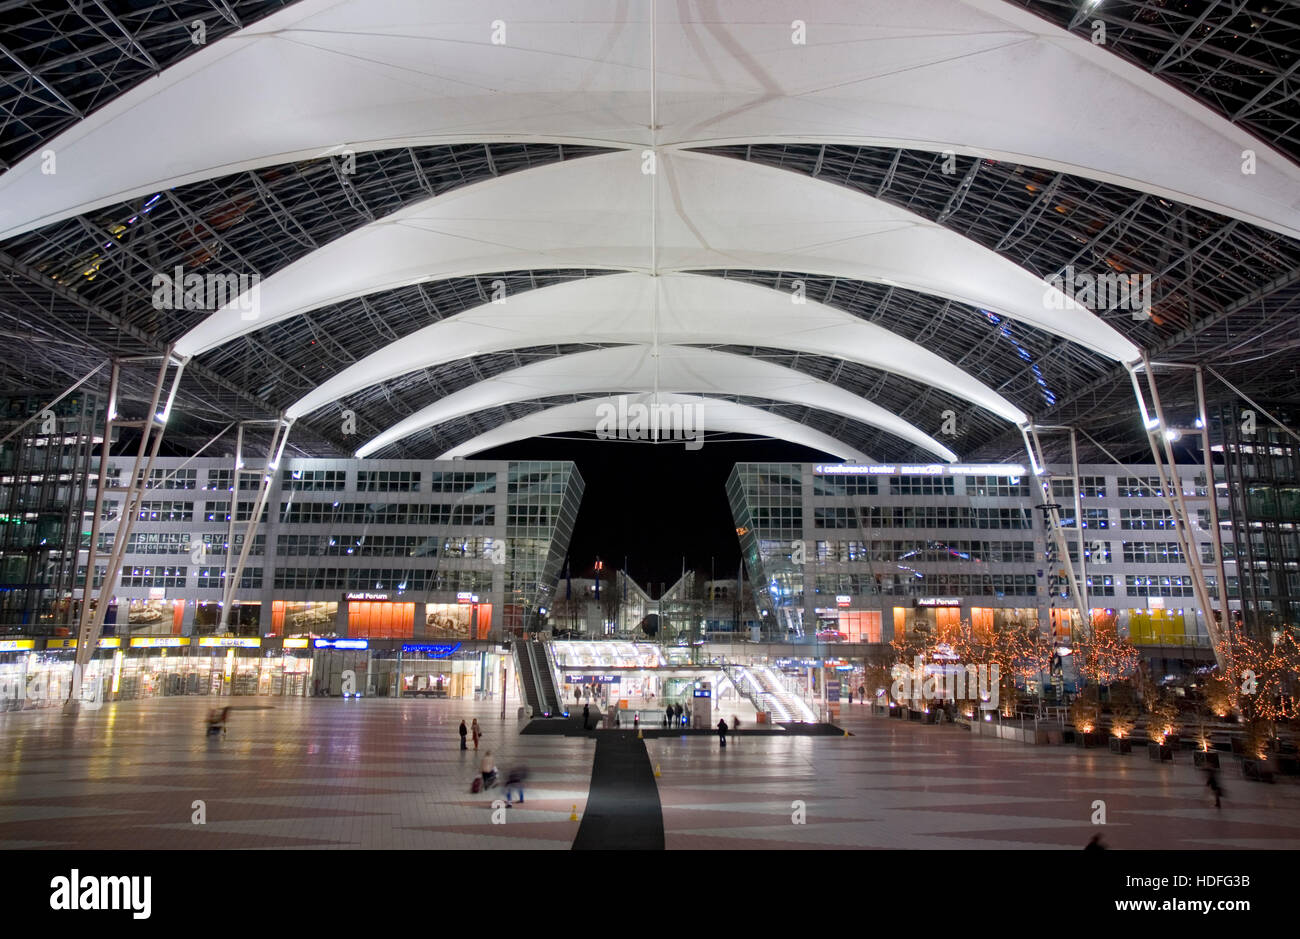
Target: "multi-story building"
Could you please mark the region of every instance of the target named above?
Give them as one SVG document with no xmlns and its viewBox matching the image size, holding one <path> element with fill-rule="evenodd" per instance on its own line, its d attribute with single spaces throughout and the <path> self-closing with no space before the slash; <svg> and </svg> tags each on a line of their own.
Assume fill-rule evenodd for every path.
<svg viewBox="0 0 1300 939">
<path fill-rule="evenodd" d="M 234 616 L 223 616 L 224 587 L 238 563 L 262 474 L 242 470 L 237 490 L 231 458 L 159 459 L 153 469 L 129 537 L 120 578 L 111 588 L 101 648 L 92 667 L 118 697 L 165 693 L 289 694 L 358 692 L 384 695 L 411 692 L 463 696 L 501 689 L 502 640 L 538 629 L 540 610 L 549 605 L 569 542 L 584 482 L 571 462 L 443 461 L 288 459 L 274 472 L 239 585 L 233 592 Z M 33 621 L 0 657 L 0 669 L 23 673 L 5 678 L 9 686 L 29 685 L 39 672 L 48 697 L 70 669 L 75 621 Z M 120 523 L 123 476 L 133 464 L 126 459 L 109 462 L 93 588 L 101 590 L 108 557 Z M 87 494 L 76 585 L 62 598 L 75 608 L 85 585 L 94 489 Z"/>
<path fill-rule="evenodd" d="M 98 467 L 99 445 L 102 441 L 103 407 L 98 396 L 79 389 L 50 406 L 51 395 L 19 395 L 4 399 L 0 423 L 4 435 L 0 447 L 0 633 L 15 635 L 38 633 L 67 624 L 77 613 L 69 604 L 87 483 Z"/>
<path fill-rule="evenodd" d="M 883 643 L 919 623 L 1016 621 L 1050 623 L 1061 632 L 1079 617 L 1043 513 L 1023 470 L 982 467 L 921 467 L 738 463 L 728 480 L 728 493 L 766 640 L 844 637 L 848 642 Z M 1181 662 L 1212 659 L 1203 611 L 1197 608 L 1188 560 L 1183 556 L 1154 465 L 1079 467 L 1081 520 L 1076 517 L 1072 477 L 1056 466 L 1051 489 L 1070 554 L 1087 592 L 1086 602 L 1094 622 L 1110 619 L 1152 658 Z M 1182 488 L 1190 506 L 1196 506 L 1198 563 L 1217 598 L 1205 480 L 1184 474 Z"/>
<path fill-rule="evenodd" d="M 1216 466 L 1216 487 L 1227 496 L 1228 511 L 1221 519 L 1229 596 L 1241 594 L 1245 628 L 1263 637 L 1283 624 L 1300 624 L 1300 443 L 1293 434 L 1280 428 L 1257 409 L 1234 401 L 1219 408 L 1211 417 L 1211 439 L 1221 461 Z M 1294 407 L 1270 404 L 1267 411 L 1289 427 L 1295 427 L 1300 414 Z"/>
</svg>

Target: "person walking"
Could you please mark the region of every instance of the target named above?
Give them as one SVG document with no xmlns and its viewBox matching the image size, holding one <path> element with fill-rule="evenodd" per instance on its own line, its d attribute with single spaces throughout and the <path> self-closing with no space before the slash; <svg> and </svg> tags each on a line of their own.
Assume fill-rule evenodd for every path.
<svg viewBox="0 0 1300 939">
<path fill-rule="evenodd" d="M 665 722 L 665 727 L 671 727 L 673 723 L 674 713 L 674 707 L 669 703 L 665 708 L 666 717 Z"/>
<path fill-rule="evenodd" d="M 859 685 L 858 690 L 858 697 L 860 702 L 865 703 L 865 685 Z"/>
<path fill-rule="evenodd" d="M 583 704 L 583 722 L 584 730 L 590 729 L 589 712 L 590 704 Z"/>
<path fill-rule="evenodd" d="M 475 750 L 479 750 L 479 742 L 482 732 L 478 723 L 477 718 L 473 718 L 470 730 Z"/>
<path fill-rule="evenodd" d="M 464 720 L 462 719 L 459 726 L 460 748 L 462 750 L 466 750 L 468 749 L 466 740 L 468 731 Z"/>
<path fill-rule="evenodd" d="M 1221 799 L 1223 792 L 1222 786 L 1219 781 L 1217 771 L 1212 767 L 1207 769 L 1207 786 L 1215 796 L 1215 808 L 1221 808 Z"/>
<path fill-rule="evenodd" d="M 720 748 L 725 748 L 727 744 L 726 734 L 729 728 L 725 720 L 720 718 L 717 728 L 720 744 Z"/>
<path fill-rule="evenodd" d="M 524 801 L 524 790 L 523 785 L 527 775 L 527 767 L 517 766 L 509 771 L 503 792 L 507 807 L 511 806 L 511 791 L 518 791 L 518 801 L 521 805 Z"/>
<path fill-rule="evenodd" d="M 741 724 L 739 718 L 733 714 L 732 721 L 730 728 L 733 741 L 735 734 L 740 728 Z"/>
<path fill-rule="evenodd" d="M 680 727 L 682 723 L 682 716 L 684 711 L 683 707 L 680 703 L 674 704 L 674 709 L 676 721 L 676 726 Z"/>
</svg>

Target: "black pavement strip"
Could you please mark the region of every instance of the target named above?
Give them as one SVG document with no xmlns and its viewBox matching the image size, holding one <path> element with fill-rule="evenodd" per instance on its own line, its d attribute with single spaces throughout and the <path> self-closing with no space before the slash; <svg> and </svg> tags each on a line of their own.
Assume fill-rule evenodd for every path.
<svg viewBox="0 0 1300 939">
<path fill-rule="evenodd" d="M 598 736 L 586 809 L 573 845 L 573 850 L 664 850 L 664 833 L 661 805 L 652 767 L 643 741 L 630 734 L 617 733 Z"/>
</svg>

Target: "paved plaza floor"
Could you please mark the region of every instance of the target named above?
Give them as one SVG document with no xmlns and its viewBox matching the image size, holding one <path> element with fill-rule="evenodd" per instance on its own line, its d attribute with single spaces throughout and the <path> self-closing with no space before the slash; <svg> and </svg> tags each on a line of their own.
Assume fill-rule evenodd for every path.
<svg viewBox="0 0 1300 939">
<path fill-rule="evenodd" d="M 266 709 L 234 711 L 225 738 L 205 738 L 202 719 L 214 701 L 203 698 L 162 698 L 113 704 L 70 721 L 55 711 L 0 714 L 0 848 L 129 849 L 241 848 L 568 849 L 574 845 L 591 789 L 598 740 L 581 736 L 520 736 L 513 711 L 501 721 L 499 704 L 440 700 L 232 699 L 235 704 Z M 1225 760 L 1223 808 L 1218 809 L 1186 753 L 1173 764 L 1151 763 L 1141 751 L 1127 756 L 974 737 L 958 728 L 923 726 L 870 717 L 854 706 L 841 721 L 852 737 L 739 736 L 723 751 L 714 736 L 647 738 L 644 744 L 656 785 L 634 789 L 659 802 L 665 848 L 1044 848 L 1079 849 L 1098 831 L 1112 849 L 1300 848 L 1300 787 L 1287 779 L 1271 786 L 1237 779 L 1235 762 Z M 478 717 L 500 770 L 522 763 L 530 768 L 524 804 L 493 812 L 500 789 L 478 796 L 468 792 L 482 753 L 460 752 L 457 729 L 460 718 Z M 1093 825 L 1096 801 L 1105 802 L 1106 825 Z M 205 824 L 194 824 L 195 801 L 203 802 Z M 597 777 L 596 792 L 618 781 Z"/>
</svg>

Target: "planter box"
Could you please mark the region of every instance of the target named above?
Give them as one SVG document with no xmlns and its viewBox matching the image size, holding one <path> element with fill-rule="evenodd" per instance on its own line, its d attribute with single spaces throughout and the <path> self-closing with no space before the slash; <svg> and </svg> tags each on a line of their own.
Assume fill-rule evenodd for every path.
<svg viewBox="0 0 1300 939">
<path fill-rule="evenodd" d="M 1132 749 L 1132 743 L 1130 739 L 1126 738 L 1111 737 L 1109 741 L 1109 748 L 1112 753 L 1125 754 L 1131 753 Z"/>
<path fill-rule="evenodd" d="M 1198 750 L 1193 753 L 1194 766 L 1198 768 L 1219 768 L 1220 765 L 1218 753 L 1213 751 L 1206 751 Z"/>
<path fill-rule="evenodd" d="M 907 714 L 907 720 L 916 722 L 920 722 L 926 715 L 920 711 L 908 709 Z"/>
<path fill-rule="evenodd" d="M 1300 775 L 1300 758 L 1295 755 L 1282 755 L 1277 758 L 1278 770 L 1282 775 L 1293 776 Z"/>
<path fill-rule="evenodd" d="M 1164 745 L 1154 742 L 1148 743 L 1148 756 L 1151 761 L 1162 762 L 1173 762 L 1174 748 L 1168 745 Z"/>
<path fill-rule="evenodd" d="M 888 717 L 894 719 L 903 719 L 903 709 L 898 707 L 888 708 Z"/>
<path fill-rule="evenodd" d="M 1101 734 L 1097 732 L 1086 733 L 1075 731 L 1074 740 L 1076 746 L 1084 748 L 1094 748 L 1099 747 L 1103 744 L 1103 739 Z"/>
<path fill-rule="evenodd" d="M 1266 761 L 1243 759 L 1241 765 L 1243 778 L 1254 781 L 1274 783 L 1274 769 Z"/>
</svg>

